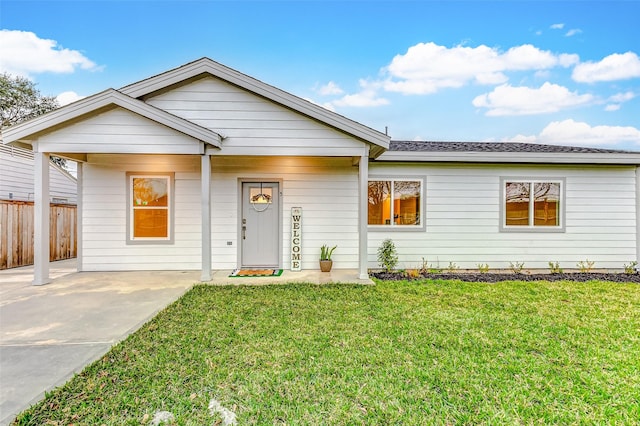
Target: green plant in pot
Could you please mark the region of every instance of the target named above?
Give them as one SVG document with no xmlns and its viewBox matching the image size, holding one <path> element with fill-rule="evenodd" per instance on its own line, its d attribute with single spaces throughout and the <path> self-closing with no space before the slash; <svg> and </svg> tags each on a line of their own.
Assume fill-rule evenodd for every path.
<svg viewBox="0 0 640 426">
<path fill-rule="evenodd" d="M 330 272 L 332 267 L 332 263 L 333 263 L 331 258 L 332 254 L 337 247 L 338 246 L 334 246 L 330 248 L 326 245 L 321 246 L 320 264 L 320 268 L 322 272 Z"/>
</svg>

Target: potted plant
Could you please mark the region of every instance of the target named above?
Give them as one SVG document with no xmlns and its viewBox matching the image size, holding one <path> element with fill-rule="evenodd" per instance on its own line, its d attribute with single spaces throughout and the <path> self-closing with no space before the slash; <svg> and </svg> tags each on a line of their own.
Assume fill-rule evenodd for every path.
<svg viewBox="0 0 640 426">
<path fill-rule="evenodd" d="M 320 264 L 320 268 L 322 272 L 330 272 L 332 267 L 332 261 L 331 257 L 333 252 L 337 247 L 336 245 L 331 248 L 329 248 L 326 244 L 321 247 Z"/>
</svg>

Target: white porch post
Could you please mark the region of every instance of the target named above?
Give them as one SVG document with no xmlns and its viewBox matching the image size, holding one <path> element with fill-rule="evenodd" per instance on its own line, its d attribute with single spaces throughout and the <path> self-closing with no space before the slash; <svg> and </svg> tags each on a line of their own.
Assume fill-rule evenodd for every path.
<svg viewBox="0 0 640 426">
<path fill-rule="evenodd" d="M 34 274 L 33 285 L 42 285 L 50 282 L 49 274 L 50 244 L 50 223 L 49 166 L 49 153 L 35 152 L 34 155 L 34 228 Z"/>
<path fill-rule="evenodd" d="M 83 228 L 82 224 L 83 212 L 83 163 L 78 161 L 77 163 L 77 175 L 76 173 L 77 184 L 76 219 L 76 249 L 77 271 L 80 272 L 83 270 Z"/>
<path fill-rule="evenodd" d="M 367 233 L 368 211 L 368 163 L 369 147 L 366 146 L 364 154 L 360 157 L 359 166 L 359 237 L 359 279 L 369 279 L 367 266 L 368 260 L 368 237 Z"/>
<path fill-rule="evenodd" d="M 202 224 L 201 228 L 202 236 L 202 268 L 201 281 L 211 281 L 211 275 L 211 159 L 210 155 L 205 154 L 201 156 L 201 220 Z"/>
</svg>

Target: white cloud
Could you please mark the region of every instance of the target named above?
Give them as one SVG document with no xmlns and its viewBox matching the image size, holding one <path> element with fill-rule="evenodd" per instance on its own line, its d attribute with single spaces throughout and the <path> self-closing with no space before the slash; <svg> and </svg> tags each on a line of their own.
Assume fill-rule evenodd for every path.
<svg viewBox="0 0 640 426">
<path fill-rule="evenodd" d="M 318 88 L 317 91 L 319 94 L 324 96 L 329 95 L 339 95 L 344 93 L 344 92 L 335 82 L 331 81 L 325 85 Z"/>
<path fill-rule="evenodd" d="M 626 102 L 635 98 L 636 96 L 634 92 L 628 91 L 629 92 L 619 93 L 612 96 L 607 100 L 610 102 L 614 102 L 619 103 Z"/>
<path fill-rule="evenodd" d="M 485 115 L 490 116 L 530 115 L 556 112 L 568 108 L 588 104 L 594 101 L 593 95 L 581 95 L 570 91 L 565 87 L 547 82 L 538 88 L 516 87 L 506 84 L 497 87 L 491 92 L 476 97 L 472 102 L 475 107 L 488 109 Z"/>
<path fill-rule="evenodd" d="M 330 104 L 332 103 L 320 103 L 310 98 L 306 98 L 306 97 L 302 99 L 304 99 L 309 102 L 322 107 L 329 110 L 333 112 L 335 112 L 335 108 Z"/>
<path fill-rule="evenodd" d="M 582 33 L 582 30 L 580 29 L 571 29 L 564 35 L 567 37 L 571 37 L 578 34 Z"/>
<path fill-rule="evenodd" d="M 563 29 L 565 25 L 564 23 L 558 23 L 556 24 L 552 24 L 550 27 L 550 29 L 557 29 L 555 30 Z"/>
<path fill-rule="evenodd" d="M 27 77 L 33 74 L 48 72 L 59 73 L 72 73 L 78 68 L 89 70 L 95 70 L 99 68 L 90 60 L 78 51 L 63 48 L 54 40 L 42 39 L 32 32 L 9 30 L 0 30 L 0 71 Z"/>
<path fill-rule="evenodd" d="M 578 56 L 565 54 L 557 55 L 528 44 L 514 47 L 505 52 L 483 45 L 476 47 L 457 46 L 449 48 L 431 42 L 420 43 L 409 48 L 405 55 L 396 55 L 391 62 L 383 71 L 388 74 L 388 78 L 384 83 L 384 90 L 406 94 L 430 94 L 444 88 L 458 88 L 470 83 L 493 85 L 505 83 L 509 78 L 504 74 L 509 71 L 543 70 L 558 66 L 567 67 L 579 62 Z"/>
<path fill-rule="evenodd" d="M 584 83 L 592 83 L 602 81 L 608 81 L 621 80 L 640 77 L 640 58 L 633 52 L 627 52 L 623 54 L 613 54 L 604 58 L 599 62 L 587 62 L 579 64 L 574 68 L 572 75 L 573 80 Z"/>
<path fill-rule="evenodd" d="M 537 137 L 533 135 L 529 136 L 519 134 L 515 136 L 510 138 L 504 138 L 499 141 L 504 142 L 508 142 L 527 143 L 536 143 L 537 141 Z M 487 140 L 487 142 L 492 142 L 495 140 Z"/>
<path fill-rule="evenodd" d="M 347 95 L 337 100 L 329 102 L 328 105 L 331 107 L 341 106 L 342 107 L 375 107 L 389 104 L 389 102 L 386 98 L 379 97 L 377 93 L 379 86 L 376 82 L 371 83 L 365 80 L 360 80 L 359 83 L 362 89 L 359 93 Z"/>
<path fill-rule="evenodd" d="M 63 92 L 59 94 L 56 98 L 61 107 L 62 106 L 63 106 L 74 102 L 84 98 L 85 96 L 78 95 L 76 92 L 70 91 L 66 91 L 68 92 Z"/>
<path fill-rule="evenodd" d="M 613 145 L 630 142 L 640 144 L 640 130 L 630 126 L 591 126 L 587 123 L 581 122 L 577 122 L 571 119 L 553 122 L 546 126 L 537 138 L 537 142 L 542 143 L 584 146 L 594 146 Z"/>
<path fill-rule="evenodd" d="M 592 126 L 584 122 L 578 122 L 571 119 L 561 121 L 555 121 L 550 123 L 541 131 L 539 135 L 532 135 L 528 136 L 519 134 L 513 137 L 500 139 L 501 142 L 517 142 L 536 143 L 556 145 L 579 146 L 608 147 L 613 148 L 617 145 L 623 144 L 634 143 L 640 145 L 640 130 L 630 126 L 610 126 L 604 125 L 596 126 Z"/>
<path fill-rule="evenodd" d="M 611 104 L 606 105 L 605 110 L 609 112 L 620 110 L 621 106 L 620 104 L 631 100 L 637 96 L 634 92 L 628 91 L 629 92 L 619 93 L 614 95 L 608 98 L 606 102 L 608 102 Z"/>
</svg>

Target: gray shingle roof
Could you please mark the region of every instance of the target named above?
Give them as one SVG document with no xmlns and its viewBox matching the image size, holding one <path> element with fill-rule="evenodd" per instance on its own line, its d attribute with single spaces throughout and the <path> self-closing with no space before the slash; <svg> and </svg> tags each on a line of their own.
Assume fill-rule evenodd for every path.
<svg viewBox="0 0 640 426">
<path fill-rule="evenodd" d="M 423 141 L 397 141 L 391 140 L 389 151 L 422 152 L 502 152 L 525 153 L 585 153 L 589 154 L 608 153 L 621 153 L 640 154 L 638 151 L 630 151 L 566 146 L 529 143 L 497 142 L 445 142 Z"/>
</svg>

